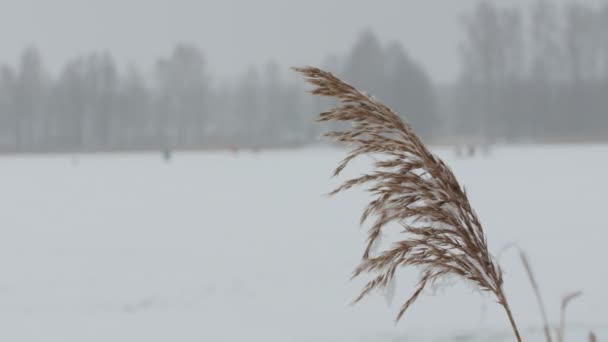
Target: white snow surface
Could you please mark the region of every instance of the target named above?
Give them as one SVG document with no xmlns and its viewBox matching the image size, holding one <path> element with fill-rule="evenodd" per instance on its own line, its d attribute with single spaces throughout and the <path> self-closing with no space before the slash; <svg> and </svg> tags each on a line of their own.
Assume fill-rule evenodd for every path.
<svg viewBox="0 0 608 342">
<path fill-rule="evenodd" d="M 160 154 L 11 156 L 0 157 L 0 341 L 82 342 L 183 341 L 293 342 L 418 341 L 513 341 L 506 317 L 493 298 L 454 278 L 425 292 L 397 325 L 393 321 L 400 305 L 412 292 L 418 277 L 416 269 L 399 272 L 392 305 L 378 292 L 356 305 L 350 305 L 367 278 L 350 280 L 350 273 L 360 259 L 364 247 L 366 227 L 358 227 L 359 216 L 368 198 L 362 190 L 353 190 L 329 199 L 322 196 L 342 181 L 367 169 L 368 162 L 363 159 L 347 169 L 345 177 L 330 179 L 331 172 L 345 153 L 339 149 L 319 147 L 254 153 L 240 152 L 177 153 L 169 163 L 163 161 Z M 581 342 L 592 328 L 601 340 L 608 339 L 608 268 L 605 248 L 608 237 L 608 146 L 523 146 L 494 148 L 491 155 L 458 160 L 451 149 L 436 149 L 465 186 L 485 228 L 491 249 L 495 254 L 512 241 L 528 252 L 552 320 L 557 323 L 561 296 L 580 289 L 585 294 L 571 303 L 567 314 L 569 340 Z M 540 313 L 516 250 L 510 248 L 500 255 L 508 298 L 526 341 L 542 341 Z"/>
</svg>

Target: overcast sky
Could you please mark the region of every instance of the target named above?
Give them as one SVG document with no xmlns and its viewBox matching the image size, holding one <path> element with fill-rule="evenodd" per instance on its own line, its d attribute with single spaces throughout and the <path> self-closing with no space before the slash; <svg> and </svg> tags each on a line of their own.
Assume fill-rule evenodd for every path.
<svg viewBox="0 0 608 342">
<path fill-rule="evenodd" d="M 91 51 L 106 50 L 111 52 L 120 64 L 134 62 L 144 68 L 150 68 L 159 56 L 167 55 L 177 42 L 188 42 L 203 48 L 215 76 L 225 77 L 240 73 L 252 64 L 259 65 L 273 59 L 283 66 L 307 64 L 320 64 L 329 53 L 344 55 L 359 32 L 367 28 L 374 30 L 383 41 L 400 40 L 411 55 L 425 66 L 436 81 L 452 80 L 457 74 L 457 48 L 460 32 L 458 17 L 465 10 L 475 4 L 477 0 L 311 0 L 301 1 L 279 0 L 39 0 L 0 0 L 0 62 L 14 63 L 25 46 L 34 45 L 42 51 L 47 65 L 54 72 L 70 57 Z M 498 3 L 529 6 L 534 0 L 494 0 Z M 576 0 L 580 2 L 597 3 L 607 0 Z"/>
</svg>

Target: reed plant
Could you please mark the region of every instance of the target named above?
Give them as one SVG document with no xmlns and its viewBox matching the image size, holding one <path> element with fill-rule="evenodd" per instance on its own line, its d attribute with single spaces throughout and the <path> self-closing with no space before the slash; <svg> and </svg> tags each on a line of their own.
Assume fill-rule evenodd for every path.
<svg viewBox="0 0 608 342">
<path fill-rule="evenodd" d="M 503 287 L 503 272 L 490 254 L 484 229 L 467 196 L 466 192 L 447 165 L 429 150 L 408 124 L 389 108 L 373 97 L 362 92 L 328 72 L 313 67 L 293 68 L 304 76 L 306 81 L 313 85 L 312 94 L 334 98 L 339 102 L 338 106 L 320 114 L 318 122 L 339 122 L 351 124 L 342 130 L 329 132 L 324 135 L 337 142 L 349 145 L 351 150 L 334 171 L 335 176 L 339 175 L 349 163 L 358 157 L 367 155 L 376 158 L 373 171 L 346 181 L 330 194 L 336 194 L 357 186 L 364 186 L 372 197 L 361 217 L 361 223 L 373 219 L 361 261 L 352 274 L 354 278 L 370 273 L 372 277 L 355 301 L 359 301 L 374 290 L 388 287 L 400 267 L 413 267 L 421 270 L 421 277 L 414 292 L 401 307 L 396 317 L 398 322 L 427 286 L 447 276 L 455 276 L 473 284 L 481 290 L 491 293 L 504 309 L 517 341 L 522 340 Z M 398 224 L 403 228 L 401 238 L 390 247 L 375 252 L 380 235 L 389 224 Z"/>
</svg>

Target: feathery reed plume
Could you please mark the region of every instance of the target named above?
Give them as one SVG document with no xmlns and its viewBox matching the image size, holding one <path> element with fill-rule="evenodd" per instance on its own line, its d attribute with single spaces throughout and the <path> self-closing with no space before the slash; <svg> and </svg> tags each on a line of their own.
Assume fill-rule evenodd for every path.
<svg viewBox="0 0 608 342">
<path fill-rule="evenodd" d="M 548 319 L 544 303 L 542 299 L 539 287 L 537 283 L 529 261 L 527 256 L 520 248 L 520 257 L 528 276 L 530 282 L 534 291 L 541 314 L 543 321 L 543 327 L 547 342 L 552 342 Z"/>
<path fill-rule="evenodd" d="M 522 341 L 503 289 L 503 277 L 501 269 L 493 260 L 488 250 L 485 234 L 477 216 L 470 204 L 465 191 L 459 184 L 451 170 L 442 161 L 428 150 L 408 124 L 403 121 L 390 109 L 372 97 L 366 95 L 328 72 L 313 67 L 293 68 L 314 86 L 312 94 L 337 98 L 340 102 L 339 106 L 320 114 L 319 122 L 349 122 L 352 126 L 344 131 L 329 132 L 324 135 L 338 142 L 350 144 L 354 147 L 333 173 L 337 175 L 356 157 L 364 155 L 377 155 L 385 158 L 374 163 L 375 171 L 347 181 L 330 194 L 335 194 L 355 186 L 368 185 L 368 191 L 375 197 L 362 214 L 361 222 L 372 216 L 376 219 L 369 231 L 367 244 L 360 264 L 353 273 L 353 278 L 365 273 L 371 273 L 376 276 L 364 288 L 355 302 L 359 301 L 373 290 L 387 286 L 399 267 L 410 266 L 419 268 L 422 272 L 420 281 L 412 296 L 403 304 L 397 316 L 397 322 L 427 286 L 448 275 L 454 275 L 477 285 L 479 289 L 494 294 L 498 302 L 505 310 L 517 340 Z M 403 240 L 377 254 L 371 252 L 383 229 L 389 222 L 403 225 Z"/>
<path fill-rule="evenodd" d="M 565 335 L 565 315 L 568 304 L 573 300 L 581 296 L 583 292 L 577 291 L 564 295 L 561 302 L 560 313 L 560 320 L 558 332 L 558 341 L 563 342 Z"/>
</svg>

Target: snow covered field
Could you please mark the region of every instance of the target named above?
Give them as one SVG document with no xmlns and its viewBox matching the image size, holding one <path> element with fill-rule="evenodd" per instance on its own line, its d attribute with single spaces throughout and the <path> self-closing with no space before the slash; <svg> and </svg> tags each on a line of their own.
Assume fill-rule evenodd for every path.
<svg viewBox="0 0 608 342">
<path fill-rule="evenodd" d="M 365 279 L 349 281 L 350 272 L 359 260 L 365 236 L 357 221 L 367 198 L 357 190 L 329 199 L 322 196 L 340 181 L 328 177 L 344 151 L 325 148 L 254 153 L 200 153 L 178 154 L 167 164 L 157 154 L 81 156 L 77 159 L 67 156 L 0 156 L 0 341 L 82 342 L 87 341 L 122 342 L 191 341 L 280 342 L 297 341 L 326 342 L 385 341 L 512 340 L 505 315 L 492 299 L 459 282 L 448 283 L 423 295 L 397 326 L 392 322 L 400 304 L 409 296 L 417 277 L 415 272 L 402 272 L 392 307 L 380 293 L 354 306 L 349 305 Z M 529 254 L 552 319 L 557 321 L 561 295 L 581 289 L 585 295 L 572 303 L 568 312 L 570 341 L 583 341 L 589 328 L 596 331 L 600 341 L 608 339 L 608 268 L 605 248 L 608 237 L 608 146 L 498 147 L 487 157 L 456 159 L 452 150 L 438 150 L 465 185 L 487 232 L 491 249 L 496 253 L 511 241 L 520 244 Z M 499 258 L 506 271 L 506 287 L 516 318 L 528 341 L 541 341 L 539 311 L 515 249 L 506 251 Z"/>
</svg>

